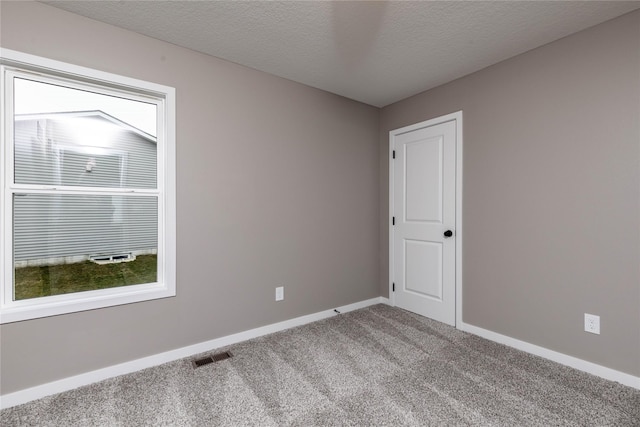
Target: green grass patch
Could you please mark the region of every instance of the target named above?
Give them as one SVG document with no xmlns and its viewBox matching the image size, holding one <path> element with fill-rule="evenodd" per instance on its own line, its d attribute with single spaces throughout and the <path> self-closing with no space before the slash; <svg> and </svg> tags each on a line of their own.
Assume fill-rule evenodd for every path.
<svg viewBox="0 0 640 427">
<path fill-rule="evenodd" d="M 113 264 L 99 265 L 89 261 L 79 263 L 37 267 L 27 267 L 15 269 L 15 300 L 19 300 L 109 288 L 157 282 L 157 255 L 140 255 L 133 261 Z"/>
</svg>

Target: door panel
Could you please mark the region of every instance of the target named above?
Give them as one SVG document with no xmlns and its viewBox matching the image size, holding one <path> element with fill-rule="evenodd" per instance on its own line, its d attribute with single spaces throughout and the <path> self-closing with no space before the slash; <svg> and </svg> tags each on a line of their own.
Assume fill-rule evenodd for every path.
<svg viewBox="0 0 640 427">
<path fill-rule="evenodd" d="M 433 299 L 437 301 L 441 301 L 443 292 L 442 285 L 442 245 L 437 243 L 423 241 L 409 240 L 405 240 L 405 292 L 417 294 L 416 295 Z"/>
<path fill-rule="evenodd" d="M 406 163 L 405 167 L 406 187 L 405 205 L 406 221 L 429 221 L 442 222 L 442 137 L 437 137 L 406 143 Z"/>
<path fill-rule="evenodd" d="M 392 277 L 395 284 L 394 302 L 397 306 L 451 325 L 455 325 L 455 274 L 456 258 L 455 233 L 449 239 L 444 236 L 445 230 L 454 230 L 455 221 L 456 155 L 456 121 L 452 120 L 446 122 L 393 135 L 391 142 L 396 155 L 393 165 L 393 214 L 395 218 L 392 234 Z"/>
</svg>

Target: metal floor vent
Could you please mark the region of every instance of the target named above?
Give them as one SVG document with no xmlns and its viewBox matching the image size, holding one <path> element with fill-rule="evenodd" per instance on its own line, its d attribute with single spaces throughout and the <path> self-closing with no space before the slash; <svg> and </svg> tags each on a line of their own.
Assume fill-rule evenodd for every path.
<svg viewBox="0 0 640 427">
<path fill-rule="evenodd" d="M 233 357 L 232 353 L 228 351 L 225 352 L 217 353 L 213 355 L 194 360 L 192 362 L 193 367 L 196 368 L 207 365 L 213 363 L 225 360 Z"/>
</svg>

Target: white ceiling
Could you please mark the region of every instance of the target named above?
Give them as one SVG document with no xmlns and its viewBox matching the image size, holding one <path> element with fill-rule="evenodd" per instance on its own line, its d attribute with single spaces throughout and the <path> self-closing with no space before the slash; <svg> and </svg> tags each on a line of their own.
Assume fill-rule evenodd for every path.
<svg viewBox="0 0 640 427">
<path fill-rule="evenodd" d="M 295 1 L 277 2 L 255 1 L 77 1 L 44 1 L 49 5 L 266 72 L 375 106 L 381 107 L 463 76 L 513 56 L 639 8 L 640 2 L 596 1 L 483 1 L 361 2 Z"/>
</svg>

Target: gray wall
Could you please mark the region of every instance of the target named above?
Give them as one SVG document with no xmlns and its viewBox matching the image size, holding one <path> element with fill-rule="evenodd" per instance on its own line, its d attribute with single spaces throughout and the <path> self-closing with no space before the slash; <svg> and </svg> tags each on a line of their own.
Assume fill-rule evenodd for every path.
<svg viewBox="0 0 640 427">
<path fill-rule="evenodd" d="M 1 42 L 4 47 L 174 86 L 178 97 L 177 181 L 178 297 L 0 326 L 2 336 L 0 393 L 7 393 L 99 368 L 387 293 L 388 159 L 388 130 L 462 109 L 464 114 L 465 149 L 464 182 L 464 321 L 491 330 L 640 376 L 640 13 L 631 14 L 535 50 L 436 89 L 379 110 L 268 75 L 34 3 L 1 2 Z M 602 316 L 602 336 L 582 333 L 582 315 L 585 311 Z M 275 284 L 286 285 L 286 300 L 280 303 L 273 302 Z"/>
<path fill-rule="evenodd" d="M 1 2 L 1 47 L 12 49 L 176 87 L 177 96 L 177 297 L 23 322 L 1 325 L 1 394 L 8 393 L 77 374 L 261 326 L 378 296 L 379 266 L 378 109 L 68 13 L 37 3 Z M 285 285 L 285 301 L 274 302 L 274 286 Z"/>
<path fill-rule="evenodd" d="M 381 114 L 380 153 L 388 153 L 388 131 L 458 110 L 464 110 L 463 249 L 463 322 L 477 326 L 631 374 L 640 376 L 640 12 L 635 12 L 516 57 L 453 82 L 386 107 Z M 381 295 L 388 294 L 388 158 L 380 156 Z M 601 336 L 583 333 L 584 312 L 601 315 Z"/>
</svg>

